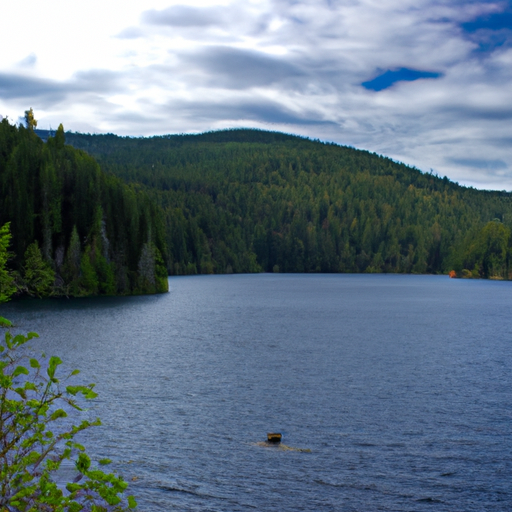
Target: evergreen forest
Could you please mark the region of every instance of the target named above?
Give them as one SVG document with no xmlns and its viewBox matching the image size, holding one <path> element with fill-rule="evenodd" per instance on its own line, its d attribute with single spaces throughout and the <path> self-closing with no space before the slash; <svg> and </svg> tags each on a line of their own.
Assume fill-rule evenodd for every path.
<svg viewBox="0 0 512 512">
<path fill-rule="evenodd" d="M 506 279 L 512 278 L 512 195 L 506 192 L 475 190 L 369 152 L 280 133 L 246 129 L 229 130 L 193 135 L 173 135 L 144 138 L 65 133 L 62 124 L 55 133 L 36 129 L 36 121 L 28 119 L 27 126 L 14 126 L 5 119 L 0 122 L 0 227 L 12 233 L 8 278 L 0 280 L 0 294 L 12 292 L 38 297 L 51 296 L 122 295 L 167 291 L 167 275 L 257 272 L 449 273 L 459 277 Z"/>
<path fill-rule="evenodd" d="M 10 233 L 9 273 L 0 278 L 0 295 L 13 292 L 37 297 L 140 294 L 168 291 L 166 262 L 167 254 L 164 212 L 143 188 L 135 184 L 128 185 L 114 175 L 103 172 L 93 157 L 66 144 L 63 125 L 45 143 L 34 131 L 35 120 L 26 127 L 11 125 L 6 118 L 0 122 L 0 225 L 4 234 Z"/>
<path fill-rule="evenodd" d="M 193 135 L 174 135 L 140 138 L 72 133 L 65 134 L 69 143 L 95 157 L 110 180 L 117 178 L 143 191 L 163 211 L 163 223 L 159 227 L 157 240 L 161 247 L 166 246 L 165 263 L 170 274 L 250 272 L 346 272 L 451 273 L 460 277 L 509 278 L 509 260 L 511 251 L 512 203 L 510 193 L 469 188 L 369 152 L 280 133 L 246 129 L 237 129 Z"/>
</svg>

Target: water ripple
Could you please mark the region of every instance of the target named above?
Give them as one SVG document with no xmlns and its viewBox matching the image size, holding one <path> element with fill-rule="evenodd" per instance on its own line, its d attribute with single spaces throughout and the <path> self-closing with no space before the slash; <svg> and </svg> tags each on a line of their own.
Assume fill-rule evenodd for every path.
<svg viewBox="0 0 512 512">
<path fill-rule="evenodd" d="M 40 332 L 39 349 L 59 355 L 70 368 L 79 367 L 86 382 L 95 381 L 100 397 L 87 414 L 101 416 L 104 426 L 90 432 L 84 441 L 96 458 L 113 458 L 113 467 L 125 476 L 143 511 L 240 511 L 255 509 L 272 512 L 305 511 L 374 511 L 497 512 L 512 510 L 512 331 L 511 327 L 512 283 L 450 280 L 443 276 L 260 275 L 171 277 L 169 294 L 149 297 L 107 298 L 60 301 L 24 301 L 3 305 L 1 315 L 13 320 L 21 329 Z M 283 432 L 283 449 L 262 449 L 268 431 Z"/>
</svg>

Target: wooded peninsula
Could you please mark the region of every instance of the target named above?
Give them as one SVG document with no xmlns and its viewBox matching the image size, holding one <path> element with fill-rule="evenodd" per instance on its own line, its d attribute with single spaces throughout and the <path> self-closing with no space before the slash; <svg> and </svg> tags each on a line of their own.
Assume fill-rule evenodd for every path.
<svg viewBox="0 0 512 512">
<path fill-rule="evenodd" d="M 461 277 L 510 279 L 509 260 L 511 252 L 512 193 L 472 189 L 369 152 L 280 133 L 248 129 L 227 130 L 194 135 L 173 135 L 139 138 L 64 132 L 62 124 L 55 133 L 12 125 L 5 119 L 0 124 L 0 225 L 10 222 L 13 278 L 19 292 L 37 296 L 58 295 L 72 296 L 153 293 L 167 290 L 167 275 L 257 272 L 451 273 Z"/>
</svg>

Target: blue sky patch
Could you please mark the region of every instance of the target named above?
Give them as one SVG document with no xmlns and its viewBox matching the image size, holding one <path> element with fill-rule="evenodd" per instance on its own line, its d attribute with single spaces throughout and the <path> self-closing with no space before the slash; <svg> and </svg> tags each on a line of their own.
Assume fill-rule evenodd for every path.
<svg viewBox="0 0 512 512">
<path fill-rule="evenodd" d="M 470 33 L 474 33 L 480 30 L 489 30 L 494 31 L 506 29 L 512 30 L 512 11 L 495 13 L 482 17 L 478 18 L 472 21 L 464 23 L 461 25 L 464 31 Z"/>
<path fill-rule="evenodd" d="M 433 79 L 441 77 L 442 73 L 422 71 L 406 68 L 402 68 L 395 70 L 388 70 L 369 81 L 363 82 L 360 84 L 368 90 L 380 91 L 388 88 L 400 81 L 413 81 L 426 78 Z"/>
<path fill-rule="evenodd" d="M 509 46 L 512 41 L 512 6 L 509 1 L 508 8 L 501 12 L 493 13 L 478 17 L 473 20 L 461 24 L 460 26 L 467 37 L 478 44 L 478 51 L 483 52 L 490 52 L 502 46 Z"/>
</svg>

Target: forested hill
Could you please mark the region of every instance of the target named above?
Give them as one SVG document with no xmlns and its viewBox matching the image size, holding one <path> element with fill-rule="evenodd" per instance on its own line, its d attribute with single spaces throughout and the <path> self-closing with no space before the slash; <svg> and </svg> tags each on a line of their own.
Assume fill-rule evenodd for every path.
<svg viewBox="0 0 512 512">
<path fill-rule="evenodd" d="M 176 135 L 147 138 L 134 138 L 103 135 L 66 134 L 68 143 L 93 155 L 104 170 L 132 184 L 140 184 L 164 209 L 166 222 L 167 264 L 172 274 L 271 271 L 294 272 L 396 272 L 437 273 L 454 269 L 469 276 L 508 277 L 510 226 L 512 222 L 511 194 L 471 189 L 368 152 L 279 133 L 254 130 L 228 130 L 197 135 Z"/>
<path fill-rule="evenodd" d="M 0 288 L 16 286 L 18 292 L 37 296 L 60 295 L 71 296 L 151 293 L 168 290 L 167 274 L 163 258 L 167 257 L 163 213 L 156 203 L 136 185 L 126 185 L 121 179 L 105 174 L 91 156 L 66 144 L 63 126 L 45 143 L 29 128 L 13 126 L 5 119 L 0 124 L 0 226 L 10 222 L 12 259 L 10 263 L 14 282 L 0 282 Z"/>
</svg>

